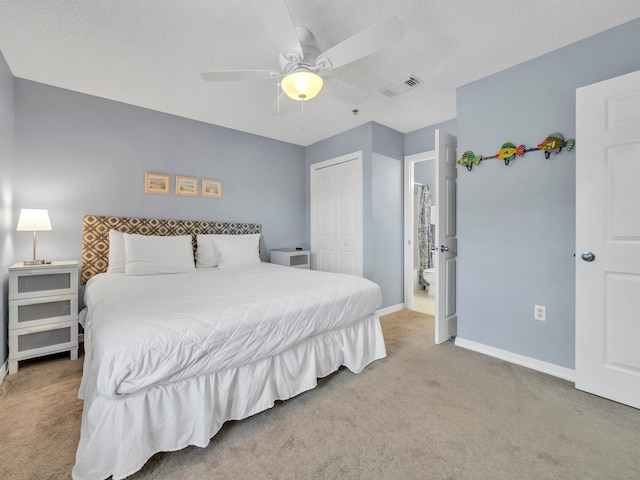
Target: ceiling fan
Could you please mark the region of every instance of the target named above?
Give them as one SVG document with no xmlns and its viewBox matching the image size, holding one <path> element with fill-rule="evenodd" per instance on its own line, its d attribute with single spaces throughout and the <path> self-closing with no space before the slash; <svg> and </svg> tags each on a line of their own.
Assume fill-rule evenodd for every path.
<svg viewBox="0 0 640 480">
<path fill-rule="evenodd" d="M 323 52 L 319 52 L 312 33 L 304 27 L 296 27 L 284 0 L 250 0 L 261 21 L 280 52 L 279 58 L 280 70 L 243 70 L 208 72 L 200 74 L 204 80 L 210 82 L 222 82 L 256 80 L 279 80 L 283 94 L 292 99 L 302 101 L 313 99 L 328 82 L 331 86 L 332 93 L 339 98 L 353 104 L 362 103 L 371 93 L 364 89 L 334 77 L 327 77 L 326 72 L 356 61 L 380 50 L 402 39 L 404 30 L 398 20 L 394 17 L 365 29 Z"/>
</svg>

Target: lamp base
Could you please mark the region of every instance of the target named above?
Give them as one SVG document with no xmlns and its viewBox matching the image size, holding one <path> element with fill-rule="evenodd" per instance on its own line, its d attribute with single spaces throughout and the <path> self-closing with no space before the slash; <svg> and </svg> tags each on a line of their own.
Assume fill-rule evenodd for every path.
<svg viewBox="0 0 640 480">
<path fill-rule="evenodd" d="M 42 265 L 46 263 L 48 263 L 44 260 L 24 260 L 23 263 L 25 266 L 30 265 Z"/>
</svg>

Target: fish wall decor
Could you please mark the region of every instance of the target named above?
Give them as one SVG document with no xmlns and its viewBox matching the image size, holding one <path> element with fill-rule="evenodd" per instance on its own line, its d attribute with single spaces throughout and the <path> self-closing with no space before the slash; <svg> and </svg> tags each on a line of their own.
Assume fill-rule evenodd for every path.
<svg viewBox="0 0 640 480">
<path fill-rule="evenodd" d="M 548 159 L 550 156 L 551 152 L 558 154 L 563 147 L 564 147 L 567 152 L 571 151 L 575 144 L 575 139 L 570 139 L 565 142 L 564 137 L 558 132 L 554 132 L 549 135 L 545 140 L 538 145 L 538 149 L 544 151 L 545 158 Z"/>
<path fill-rule="evenodd" d="M 509 165 L 511 161 L 518 157 L 522 157 L 525 153 L 535 151 L 543 151 L 545 159 L 549 159 L 551 153 L 558 154 L 563 148 L 568 152 L 572 150 L 575 144 L 575 139 L 569 139 L 565 141 L 563 135 L 558 132 L 553 132 L 546 137 L 537 147 L 527 149 L 524 145 L 517 146 L 511 142 L 505 142 L 497 153 L 492 156 L 476 156 L 471 150 L 465 151 L 462 157 L 457 162 L 457 164 L 466 167 L 468 171 L 472 170 L 473 166 L 477 166 L 483 161 L 489 159 L 498 158 L 504 160 L 505 165 Z"/>
</svg>

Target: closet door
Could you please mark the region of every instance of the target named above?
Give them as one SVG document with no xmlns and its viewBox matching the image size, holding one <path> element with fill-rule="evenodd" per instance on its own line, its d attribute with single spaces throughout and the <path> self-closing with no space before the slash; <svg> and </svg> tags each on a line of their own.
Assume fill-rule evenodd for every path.
<svg viewBox="0 0 640 480">
<path fill-rule="evenodd" d="M 363 266 L 362 161 L 361 152 L 352 154 L 311 165 L 311 269 L 331 272 L 352 274 L 362 276 Z"/>
</svg>

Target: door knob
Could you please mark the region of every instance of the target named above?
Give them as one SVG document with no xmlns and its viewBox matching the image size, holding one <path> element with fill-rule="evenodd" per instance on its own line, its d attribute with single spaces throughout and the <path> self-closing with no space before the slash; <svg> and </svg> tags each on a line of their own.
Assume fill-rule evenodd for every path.
<svg viewBox="0 0 640 480">
<path fill-rule="evenodd" d="M 449 251 L 449 247 L 444 245 L 441 245 L 440 247 L 440 251 L 443 252 L 447 252 Z"/>
<path fill-rule="evenodd" d="M 589 251 L 587 251 L 582 253 L 581 257 L 584 261 L 591 262 L 595 259 L 595 254 Z"/>
</svg>

